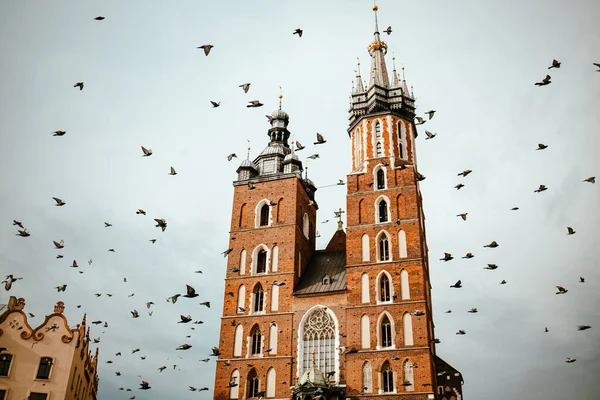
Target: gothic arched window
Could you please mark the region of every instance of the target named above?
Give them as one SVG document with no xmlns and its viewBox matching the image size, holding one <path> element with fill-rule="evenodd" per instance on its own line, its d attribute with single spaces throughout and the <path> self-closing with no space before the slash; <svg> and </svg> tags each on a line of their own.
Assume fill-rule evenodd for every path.
<svg viewBox="0 0 600 400">
<path fill-rule="evenodd" d="M 302 361 L 300 366 L 299 377 L 312 366 L 313 360 L 317 368 L 324 372 L 337 371 L 337 359 L 338 353 L 336 349 L 336 326 L 334 320 L 325 307 L 317 307 L 306 317 L 301 335 L 301 351 Z"/>
<path fill-rule="evenodd" d="M 265 397 L 270 398 L 276 397 L 275 396 L 276 376 L 276 372 L 274 368 L 272 366 L 267 372 L 266 386 L 265 393 Z"/>
<path fill-rule="evenodd" d="M 403 269 L 400 274 L 400 285 L 401 299 L 404 300 L 410 299 L 410 290 L 409 277 L 408 272 L 404 269 Z"/>
<path fill-rule="evenodd" d="M 258 375 L 255 369 L 252 369 L 249 373 L 247 379 L 248 385 L 247 398 L 258 397 L 260 381 L 259 380 Z"/>
<path fill-rule="evenodd" d="M 264 291 L 259 282 L 255 287 L 253 291 L 253 306 L 252 310 L 255 314 L 264 310 Z"/>
<path fill-rule="evenodd" d="M 383 150 L 381 142 L 377 142 L 376 147 L 376 157 L 382 157 L 383 155 Z"/>
<path fill-rule="evenodd" d="M 379 223 L 383 223 L 388 221 L 388 205 L 386 201 L 382 199 L 383 200 L 380 200 L 378 205 Z"/>
<path fill-rule="evenodd" d="M 376 138 L 380 138 L 381 136 L 381 124 L 378 122 L 376 122 L 375 125 L 375 136 Z"/>
<path fill-rule="evenodd" d="M 392 329 L 391 322 L 388 316 L 384 315 L 381 321 L 380 326 L 380 331 L 381 347 L 384 348 L 392 347 L 393 343 L 392 338 Z"/>
<path fill-rule="evenodd" d="M 230 377 L 230 387 L 229 398 L 232 399 L 238 399 L 239 395 L 239 389 L 240 375 L 239 370 L 235 369 L 232 373 Z"/>
<path fill-rule="evenodd" d="M 410 346 L 414 345 L 413 340 L 412 317 L 410 313 L 406 312 L 403 316 L 403 327 L 404 345 L 406 346 Z"/>
<path fill-rule="evenodd" d="M 393 371 L 390 364 L 386 361 L 382 367 L 382 374 L 383 392 L 386 393 L 390 393 L 394 392 L 394 386 Z"/>
<path fill-rule="evenodd" d="M 256 273 L 265 273 L 266 271 L 267 252 L 263 249 L 259 250 L 259 251 L 257 255 L 256 264 Z"/>
<path fill-rule="evenodd" d="M 383 168 L 379 168 L 376 173 L 377 189 L 385 189 L 386 185 L 385 184 L 385 172 Z"/>
<path fill-rule="evenodd" d="M 242 356 L 242 348 L 243 332 L 243 328 L 241 324 L 240 324 L 236 326 L 234 338 L 234 342 L 233 355 L 234 357 L 238 357 Z"/>
<path fill-rule="evenodd" d="M 389 245 L 389 241 L 387 236 L 385 233 L 381 233 L 379 237 L 378 242 L 378 260 L 381 261 L 386 261 L 390 260 Z"/>
<path fill-rule="evenodd" d="M 389 278 L 387 274 L 383 273 L 380 275 L 379 282 L 379 301 L 382 302 L 389 302 L 392 300 L 391 287 L 391 283 Z"/>
<path fill-rule="evenodd" d="M 373 389 L 372 384 L 372 369 L 371 365 L 368 361 L 364 363 L 362 370 L 362 387 L 365 393 L 372 393 Z"/>
<path fill-rule="evenodd" d="M 245 305 L 246 287 L 242 284 L 238 289 L 237 308 L 238 306 L 237 312 L 240 313 L 244 313 Z"/>
<path fill-rule="evenodd" d="M 250 355 L 259 355 L 261 352 L 262 336 L 259 328 L 258 325 L 255 325 L 252 330 L 250 334 Z"/>
<path fill-rule="evenodd" d="M 268 226 L 269 222 L 269 218 L 270 208 L 269 204 L 263 204 L 261 208 L 260 209 L 260 219 L 259 226 Z"/>
</svg>

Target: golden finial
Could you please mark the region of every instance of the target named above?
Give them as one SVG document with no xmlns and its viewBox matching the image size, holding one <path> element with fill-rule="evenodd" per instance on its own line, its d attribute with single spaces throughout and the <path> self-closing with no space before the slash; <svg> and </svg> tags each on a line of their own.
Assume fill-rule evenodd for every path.
<svg viewBox="0 0 600 400">
<path fill-rule="evenodd" d="M 64 302 L 60 301 L 54 306 L 54 313 L 62 314 L 64 310 Z"/>
<path fill-rule="evenodd" d="M 282 92 L 282 88 L 283 87 L 279 86 L 280 90 L 279 99 L 279 110 L 283 109 L 282 108 L 282 99 L 283 97 Z"/>
<path fill-rule="evenodd" d="M 249 159 L 250 151 L 251 150 L 250 141 L 251 140 L 247 139 L 248 144 L 247 151 L 247 159 Z"/>
</svg>

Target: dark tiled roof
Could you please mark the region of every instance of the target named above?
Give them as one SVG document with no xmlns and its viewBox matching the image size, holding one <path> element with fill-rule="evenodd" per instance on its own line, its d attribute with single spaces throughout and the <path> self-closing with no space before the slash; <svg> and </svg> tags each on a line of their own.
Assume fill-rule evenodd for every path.
<svg viewBox="0 0 600 400">
<path fill-rule="evenodd" d="M 346 255 L 345 251 L 332 252 L 318 251 L 314 254 L 298 283 L 294 291 L 294 295 L 316 294 L 337 291 L 342 291 L 346 289 L 346 274 L 345 270 L 346 264 Z M 323 279 L 327 274 L 330 279 L 330 285 L 323 285 Z"/>
</svg>

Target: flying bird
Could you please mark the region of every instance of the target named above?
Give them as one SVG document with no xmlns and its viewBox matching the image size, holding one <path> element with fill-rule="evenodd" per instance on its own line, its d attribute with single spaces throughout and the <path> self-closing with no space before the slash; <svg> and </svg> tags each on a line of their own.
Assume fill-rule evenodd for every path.
<svg viewBox="0 0 600 400">
<path fill-rule="evenodd" d="M 547 148 L 549 146 L 542 143 L 539 143 L 538 146 L 539 147 L 534 150 L 543 150 Z"/>
<path fill-rule="evenodd" d="M 298 34 L 299 37 L 302 37 L 303 31 L 302 29 L 298 28 L 292 33 L 294 34 Z"/>
<path fill-rule="evenodd" d="M 510 211 L 514 211 L 519 210 L 519 207 L 514 207 L 510 209 Z"/>
<path fill-rule="evenodd" d="M 319 154 L 312 154 L 312 155 L 307 157 L 308 159 L 312 159 L 314 160 L 318 158 L 320 158 Z"/>
<path fill-rule="evenodd" d="M 74 260 L 72 265 L 70 267 L 74 268 L 78 268 L 78 264 L 77 264 L 76 260 Z"/>
<path fill-rule="evenodd" d="M 255 189 L 255 185 L 251 182 L 248 182 L 248 186 L 247 184 L 248 190 L 252 190 Z"/>
<path fill-rule="evenodd" d="M 285 282 L 281 281 L 275 281 L 274 280 L 273 285 L 278 286 L 284 286 L 285 284 Z"/>
<path fill-rule="evenodd" d="M 145 381 L 142 381 L 140 384 L 141 387 L 139 389 L 143 390 L 147 390 L 151 388 L 151 386 L 149 386 L 149 383 Z"/>
<path fill-rule="evenodd" d="M 552 64 L 548 69 L 555 68 L 560 68 L 561 64 L 562 63 L 555 59 L 553 59 Z"/>
<path fill-rule="evenodd" d="M 317 140 L 318 141 L 314 142 L 314 145 L 327 143 L 323 136 L 319 133 L 318 132 L 316 133 Z"/>
<path fill-rule="evenodd" d="M 457 330 L 459 331 L 455 334 L 458 335 L 465 335 L 466 333 L 466 331 L 461 329 L 462 330 Z"/>
<path fill-rule="evenodd" d="M 151 149 L 147 149 L 143 146 L 141 146 L 142 150 L 144 154 L 143 153 L 143 157 L 148 157 L 152 155 L 153 154 Z"/>
<path fill-rule="evenodd" d="M 53 199 L 54 199 L 56 203 L 55 206 L 63 206 L 67 203 L 63 201 L 63 200 L 59 198 L 53 197 Z"/>
<path fill-rule="evenodd" d="M 221 103 L 220 102 L 216 102 L 211 100 L 212 101 L 210 101 L 213 107 L 214 108 L 219 107 Z"/>
<path fill-rule="evenodd" d="M 464 256 L 461 258 L 465 259 L 469 259 L 474 257 L 473 253 L 469 252 Z"/>
<path fill-rule="evenodd" d="M 186 284 L 186 294 L 182 296 L 188 298 L 194 298 L 198 296 L 196 293 L 195 289 L 191 286 Z"/>
<path fill-rule="evenodd" d="M 583 182 L 595 183 L 595 177 L 590 177 L 586 179 Z"/>
<path fill-rule="evenodd" d="M 568 232 L 567 235 L 572 235 L 576 233 L 576 231 L 571 227 L 567 227 Z"/>
<path fill-rule="evenodd" d="M 161 372 L 167 368 L 166 366 L 162 366 L 157 369 Z"/>
<path fill-rule="evenodd" d="M 18 233 L 16 235 L 24 237 L 26 237 L 30 236 L 30 234 L 27 228 L 25 228 L 21 230 L 18 230 Z"/>
<path fill-rule="evenodd" d="M 234 153 L 232 153 L 227 156 L 228 161 L 230 161 L 234 158 L 237 158 L 237 155 Z"/>
<path fill-rule="evenodd" d="M 547 187 L 544 185 L 540 185 L 538 189 L 534 190 L 535 193 L 537 193 L 547 190 Z"/>
<path fill-rule="evenodd" d="M 463 185 L 465 184 L 460 183 L 453 188 L 456 188 L 458 190 L 459 190 L 466 185 Z"/>
<path fill-rule="evenodd" d="M 387 26 L 389 27 L 385 30 L 383 31 L 389 35 L 392 33 L 392 28 L 391 26 Z"/>
<path fill-rule="evenodd" d="M 72 87 L 79 87 L 80 91 L 83 90 L 84 86 L 84 82 L 78 82 Z"/>
<path fill-rule="evenodd" d="M 452 288 L 462 288 L 462 284 L 461 280 L 458 280 L 455 284 L 450 286 Z"/>
<path fill-rule="evenodd" d="M 182 315 L 180 317 L 181 320 L 177 322 L 180 323 L 188 323 L 192 321 L 192 317 L 190 315 L 186 316 Z"/>
<path fill-rule="evenodd" d="M 254 108 L 263 106 L 263 102 L 262 104 L 259 100 L 253 100 L 248 102 L 250 103 L 246 106 L 249 108 Z"/>
<path fill-rule="evenodd" d="M 5 290 L 8 291 L 11 289 L 13 283 L 20 279 L 24 279 L 22 277 L 20 278 L 16 278 L 12 276 L 14 275 L 7 275 L 5 280 L 0 283 L 5 283 Z"/>
<path fill-rule="evenodd" d="M 458 214 L 455 216 L 460 217 L 465 221 L 466 221 L 468 213 L 460 213 L 462 214 Z"/>
<path fill-rule="evenodd" d="M 503 280 L 499 283 L 502 284 L 506 284 L 507 283 L 506 280 Z"/>
<path fill-rule="evenodd" d="M 558 286 L 555 287 L 558 289 L 558 292 L 556 292 L 557 296 L 559 294 L 564 294 L 568 292 L 568 290 L 561 286 L 556 285 Z"/>
<path fill-rule="evenodd" d="M 54 288 L 56 288 L 58 292 L 64 292 L 66 290 L 67 286 L 66 284 L 62 284 L 64 285 L 60 285 L 56 287 Z"/>
<path fill-rule="evenodd" d="M 104 221 L 105 227 L 110 227 L 113 225 L 111 223 L 105 222 Z"/>
<path fill-rule="evenodd" d="M 66 133 L 66 131 L 58 130 L 53 132 L 53 136 L 64 136 Z"/>
<path fill-rule="evenodd" d="M 495 264 L 487 264 L 487 266 L 483 268 L 489 270 L 494 270 L 498 268 L 499 267 Z"/>
<path fill-rule="evenodd" d="M 251 83 L 245 83 L 238 86 L 243 89 L 244 93 L 247 93 L 250 87 Z"/>
<path fill-rule="evenodd" d="M 576 359 L 575 358 L 567 357 L 566 361 L 564 362 L 568 363 L 572 363 L 576 361 Z"/>
<path fill-rule="evenodd" d="M 174 305 L 177 301 L 177 299 L 182 295 L 180 294 L 176 294 L 172 296 L 168 298 L 167 297 L 167 302 L 171 301 Z"/>
<path fill-rule="evenodd" d="M 145 211 L 142 209 L 138 209 L 138 211 L 136 211 L 136 214 L 141 215 L 139 214 L 146 215 L 146 211 Z"/>
<path fill-rule="evenodd" d="M 483 246 L 483 247 L 494 248 L 498 247 L 499 245 L 496 241 L 492 241 L 492 242 L 488 244 Z"/>
<path fill-rule="evenodd" d="M 546 75 L 546 76 L 542 81 L 538 82 L 535 83 L 536 86 L 543 86 L 547 85 L 551 83 L 551 79 L 550 75 Z"/>
<path fill-rule="evenodd" d="M 445 261 L 449 261 L 452 260 L 454 257 L 449 253 L 444 253 L 444 258 L 440 259 L 441 260 L 447 262 Z"/>
<path fill-rule="evenodd" d="M 580 277 L 579 279 L 579 283 L 585 283 L 585 278 L 584 277 Z"/>
<path fill-rule="evenodd" d="M 115 249 L 113 248 L 108 249 L 109 252 L 115 252 Z"/>
<path fill-rule="evenodd" d="M 192 345 L 188 344 L 183 344 L 179 346 L 175 349 L 178 350 L 186 350 L 192 347 Z"/>
<path fill-rule="evenodd" d="M 98 16 L 94 18 L 94 20 L 99 21 L 101 21 L 105 19 L 105 17 L 103 16 Z"/>
<path fill-rule="evenodd" d="M 138 318 L 139 316 L 139 315 L 138 311 L 134 309 L 133 311 L 130 311 L 132 315 L 133 318 Z"/>
<path fill-rule="evenodd" d="M 170 168 L 170 172 L 169 175 L 177 175 L 177 173 L 175 169 L 171 166 Z"/>
<path fill-rule="evenodd" d="M 415 118 L 418 122 L 414 125 L 420 125 L 426 123 L 426 122 L 423 118 L 419 116 L 415 116 Z"/>
<path fill-rule="evenodd" d="M 578 331 L 582 331 L 587 330 L 592 328 L 591 326 L 587 325 L 578 325 Z"/>
<path fill-rule="evenodd" d="M 221 253 L 222 255 L 223 253 L 224 257 L 228 257 L 226 256 L 233 251 L 233 248 L 230 248 Z"/>
<path fill-rule="evenodd" d="M 459 176 L 461 176 L 465 177 L 473 171 L 469 169 L 463 171 L 462 172 L 457 174 Z"/>
<path fill-rule="evenodd" d="M 156 224 L 155 227 L 160 227 L 164 233 L 167 227 L 167 223 L 165 219 L 159 219 L 155 218 L 154 220 L 157 222 L 157 226 Z"/>
<path fill-rule="evenodd" d="M 431 139 L 437 136 L 437 133 L 433 133 L 427 130 L 426 129 L 425 133 L 427 137 L 426 136 L 425 140 Z"/>
<path fill-rule="evenodd" d="M 211 50 L 214 46 L 209 44 L 204 44 L 206 45 L 198 46 L 197 49 L 203 49 L 206 56 L 208 56 Z"/>
<path fill-rule="evenodd" d="M 208 308 L 210 308 L 210 301 L 207 301 L 199 303 L 199 305 L 203 305 L 207 307 Z"/>
<path fill-rule="evenodd" d="M 13 225 L 19 226 L 20 228 L 25 229 L 25 228 L 22 223 L 22 222 L 15 220 L 13 220 Z"/>
<path fill-rule="evenodd" d="M 596 72 L 600 72 L 600 67 L 600 63 L 594 63 L 592 64 L 599 68 L 597 71 L 596 69 Z"/>
<path fill-rule="evenodd" d="M 435 110 L 431 110 L 424 113 L 427 114 L 429 116 L 429 120 L 431 120 L 433 117 L 436 111 Z"/>
<path fill-rule="evenodd" d="M 55 248 L 60 249 L 64 248 L 64 240 L 62 240 L 59 242 L 53 241 L 53 242 L 55 246 Z"/>
</svg>

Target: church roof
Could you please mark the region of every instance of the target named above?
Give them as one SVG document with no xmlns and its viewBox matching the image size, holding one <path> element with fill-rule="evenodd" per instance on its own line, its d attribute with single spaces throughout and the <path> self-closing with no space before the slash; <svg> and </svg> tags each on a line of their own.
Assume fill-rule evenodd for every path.
<svg viewBox="0 0 600 400">
<path fill-rule="evenodd" d="M 345 269 L 346 263 L 346 255 L 345 251 L 330 252 L 324 251 L 316 251 L 313 255 L 294 291 L 293 295 L 302 295 L 315 294 L 346 290 L 346 273 Z M 325 276 L 329 277 L 329 283 L 325 285 L 324 280 Z"/>
</svg>

